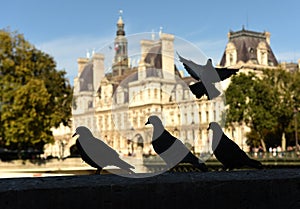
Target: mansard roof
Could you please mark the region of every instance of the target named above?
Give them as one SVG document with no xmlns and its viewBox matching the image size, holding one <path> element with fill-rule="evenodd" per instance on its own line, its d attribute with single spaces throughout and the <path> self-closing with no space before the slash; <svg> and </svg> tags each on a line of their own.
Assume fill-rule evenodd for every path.
<svg viewBox="0 0 300 209">
<path fill-rule="evenodd" d="M 245 63 L 249 61 L 252 61 L 257 62 L 258 59 L 257 54 L 258 47 L 259 43 L 263 42 L 266 45 L 268 53 L 268 64 L 272 66 L 277 66 L 278 64 L 277 60 L 267 40 L 266 32 L 257 32 L 246 30 L 243 28 L 242 30 L 234 32 L 230 31 L 228 35 L 229 39 L 228 43 L 233 43 L 236 49 L 237 53 L 237 62 L 242 61 Z M 223 54 L 220 64 L 220 66 L 225 66 L 226 60 L 226 50 Z"/>
<path fill-rule="evenodd" d="M 92 62 L 88 62 L 90 63 L 86 64 L 83 70 L 80 75 L 79 80 L 79 91 L 93 91 L 93 66 Z"/>
<path fill-rule="evenodd" d="M 148 52 L 144 60 L 144 62 L 151 65 L 151 67 L 158 69 L 162 69 L 162 51 L 161 42 L 160 44 L 153 46 Z"/>
</svg>

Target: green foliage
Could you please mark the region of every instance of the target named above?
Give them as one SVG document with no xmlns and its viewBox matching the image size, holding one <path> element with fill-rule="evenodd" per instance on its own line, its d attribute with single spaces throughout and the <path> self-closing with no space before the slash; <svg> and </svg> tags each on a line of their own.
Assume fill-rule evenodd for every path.
<svg viewBox="0 0 300 209">
<path fill-rule="evenodd" d="M 19 150 L 31 147 L 41 149 L 45 144 L 53 141 L 53 137 L 50 128 L 58 126 L 61 122 L 67 126 L 71 115 L 72 88 L 65 77 L 66 71 L 57 71 L 55 61 L 47 54 L 37 49 L 24 39 L 23 35 L 5 30 L 0 30 L 0 146 Z"/>
<path fill-rule="evenodd" d="M 238 75 L 233 77 L 231 83 L 226 91 L 226 99 L 228 106 L 226 114 L 226 126 L 232 126 L 236 123 L 244 122 L 251 128 L 251 132 L 247 136 L 247 143 L 251 146 L 257 146 L 265 142 L 267 146 L 279 145 L 283 132 L 290 136 L 294 125 L 294 110 L 298 109 L 300 87 L 299 83 L 300 75 L 298 71 L 293 73 L 280 69 L 274 70 L 262 70 L 262 74 L 258 76 L 252 73 L 246 74 L 241 73 Z M 294 140 L 289 136 L 289 141 L 290 143 Z"/>
</svg>

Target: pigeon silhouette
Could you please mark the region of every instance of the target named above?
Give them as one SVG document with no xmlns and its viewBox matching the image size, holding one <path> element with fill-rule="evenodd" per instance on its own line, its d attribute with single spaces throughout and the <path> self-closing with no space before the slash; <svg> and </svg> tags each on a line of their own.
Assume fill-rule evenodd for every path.
<svg viewBox="0 0 300 209">
<path fill-rule="evenodd" d="M 213 151 L 216 158 L 223 164 L 224 168 L 224 170 L 228 170 L 227 169 L 231 170 L 235 168 L 250 167 L 258 169 L 262 169 L 262 165 L 259 161 L 249 158 L 249 156 L 241 149 L 239 147 L 236 143 L 227 137 L 223 132 L 221 128 L 218 123 L 214 122 L 211 122 L 207 130 L 211 129 L 213 131 L 212 148 Z"/>
<path fill-rule="evenodd" d="M 153 147 L 155 152 L 164 160 L 167 165 L 167 168 L 170 169 L 181 163 L 188 163 L 192 165 L 202 171 L 206 171 L 208 170 L 206 166 L 203 162 L 190 152 L 190 150 L 178 139 L 171 135 L 168 131 L 164 129 L 162 122 L 159 117 L 154 115 L 149 117 L 145 125 L 149 124 L 153 124 L 153 134 L 151 143 Z"/>
<path fill-rule="evenodd" d="M 238 69 L 218 68 L 214 68 L 212 64 L 212 60 L 208 58 L 206 65 L 201 65 L 197 64 L 190 60 L 188 60 L 182 57 L 177 53 L 179 57 L 179 59 L 183 64 L 188 73 L 195 79 L 199 81 L 194 84 L 190 85 L 189 87 L 192 92 L 198 99 L 205 95 L 207 96 L 209 100 L 213 99 L 219 96 L 222 93 L 215 87 L 214 83 L 217 83 L 224 80 L 228 78 L 232 75 L 237 73 L 240 70 Z"/>
<path fill-rule="evenodd" d="M 83 161 L 84 161 L 91 166 L 97 169 L 96 174 L 100 174 L 101 170 L 106 166 L 113 165 L 111 166 L 116 166 L 130 173 L 134 172 L 130 169 L 134 169 L 134 167 L 121 159 L 119 157 L 118 153 L 113 149 L 102 141 L 102 140 L 95 138 L 91 132 L 87 127 L 83 126 L 76 127 L 76 131 L 72 137 L 79 135 L 76 141 L 76 145 Z"/>
</svg>

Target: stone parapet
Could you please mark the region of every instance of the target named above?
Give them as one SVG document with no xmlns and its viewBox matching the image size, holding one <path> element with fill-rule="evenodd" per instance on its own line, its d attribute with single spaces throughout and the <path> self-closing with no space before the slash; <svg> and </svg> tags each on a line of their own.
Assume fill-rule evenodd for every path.
<svg viewBox="0 0 300 209">
<path fill-rule="evenodd" d="M 4 179 L 0 180 L 0 208 L 3 209 L 7 208 L 14 209 L 20 208 L 25 209 L 41 208 L 46 209 L 86 208 L 90 209 L 97 208 L 106 208 L 151 209 L 163 208 L 164 209 L 203 208 L 207 209 L 214 208 L 235 208 L 239 209 L 244 208 L 270 208 L 274 209 L 279 208 L 300 208 L 300 169 L 270 169 L 268 170 L 248 170 L 225 172 L 212 172 L 202 173 L 198 172 L 184 173 L 165 173 L 157 176 L 146 178 L 127 178 L 109 174 L 105 175 L 91 175 L 56 177 Z"/>
</svg>

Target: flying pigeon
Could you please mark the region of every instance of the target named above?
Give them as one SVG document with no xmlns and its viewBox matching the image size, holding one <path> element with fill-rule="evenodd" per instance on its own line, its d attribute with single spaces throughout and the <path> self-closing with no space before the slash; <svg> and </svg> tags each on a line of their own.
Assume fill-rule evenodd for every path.
<svg viewBox="0 0 300 209">
<path fill-rule="evenodd" d="M 150 116 L 145 124 L 145 125 L 152 124 L 153 128 L 152 145 L 156 153 L 164 160 L 167 165 L 167 168 L 170 169 L 181 163 L 187 163 L 191 164 L 196 168 L 202 171 L 206 171 L 208 170 L 206 166 L 203 162 L 190 152 L 190 150 L 178 139 L 171 135 L 168 131 L 164 129 L 162 122 L 158 116 Z"/>
<path fill-rule="evenodd" d="M 212 60 L 208 58 L 206 65 L 201 65 L 197 64 L 190 60 L 188 60 L 182 57 L 178 54 L 179 58 L 179 59 L 183 64 L 188 73 L 195 79 L 199 81 L 198 82 L 189 86 L 189 87 L 192 92 L 198 99 L 205 95 L 207 96 L 209 100 L 213 99 L 217 97 L 221 94 L 219 90 L 215 87 L 214 83 L 217 83 L 224 80 L 228 78 L 232 75 L 237 73 L 240 69 L 218 68 L 214 68 L 212 64 Z"/>
<path fill-rule="evenodd" d="M 226 136 L 223 132 L 221 128 L 218 123 L 214 122 L 211 122 L 207 130 L 211 129 L 212 131 L 213 129 L 212 149 L 216 158 L 223 164 L 225 170 L 229 169 L 230 170 L 235 169 L 233 168 L 250 167 L 260 169 L 262 168 L 262 164 L 259 161 L 249 158 L 247 154 L 242 150 L 241 150 L 237 144 Z"/>
<path fill-rule="evenodd" d="M 87 127 L 83 126 L 78 126 L 76 130 L 72 137 L 79 135 L 76 141 L 76 145 L 83 161 L 84 161 L 91 166 L 97 169 L 96 174 L 100 174 L 101 170 L 106 166 L 112 165 L 120 168 L 130 173 L 134 172 L 130 169 L 134 169 L 134 167 L 126 162 L 120 159 L 118 153 L 113 149 L 102 141 L 102 140 L 95 138 L 91 132 Z"/>
</svg>

